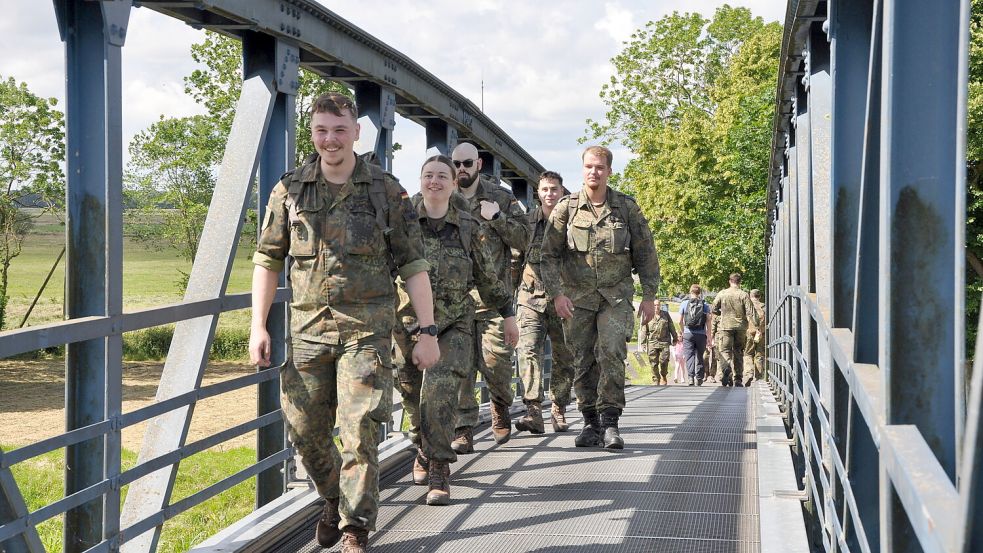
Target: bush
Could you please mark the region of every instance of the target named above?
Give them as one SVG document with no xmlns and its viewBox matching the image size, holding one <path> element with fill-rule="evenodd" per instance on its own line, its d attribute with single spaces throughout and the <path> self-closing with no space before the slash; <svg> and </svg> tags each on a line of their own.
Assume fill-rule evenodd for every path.
<svg viewBox="0 0 983 553">
<path fill-rule="evenodd" d="M 123 337 L 123 354 L 125 359 L 136 361 L 165 359 L 169 348 L 174 330 L 174 325 L 167 325 L 144 329 L 127 333 Z M 247 328 L 231 327 L 229 328 L 217 328 L 211 348 L 209 358 L 213 360 L 241 360 L 248 357 L 248 349 L 249 333 Z"/>
</svg>

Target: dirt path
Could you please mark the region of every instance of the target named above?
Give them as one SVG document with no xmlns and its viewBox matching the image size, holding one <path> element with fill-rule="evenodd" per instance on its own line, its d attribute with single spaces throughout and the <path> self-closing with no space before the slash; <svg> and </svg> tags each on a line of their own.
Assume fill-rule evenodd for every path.
<svg viewBox="0 0 983 553">
<path fill-rule="evenodd" d="M 33 361 L 1 360 L 0 365 L 0 430 L 0 444 L 19 446 L 62 433 L 65 425 L 64 398 L 64 362 L 59 360 Z M 187 442 L 195 441 L 256 417 L 256 385 L 201 401 L 196 405 Z M 124 364 L 123 412 L 129 412 L 153 402 L 163 366 L 161 362 L 133 362 Z M 203 386 L 252 373 L 255 369 L 244 364 L 228 363 L 210 363 L 203 378 Z M 143 423 L 123 430 L 123 447 L 135 452 L 139 451 L 147 424 Z M 224 449 L 245 446 L 254 448 L 255 436 L 254 431 L 224 443 L 219 448 Z"/>
</svg>

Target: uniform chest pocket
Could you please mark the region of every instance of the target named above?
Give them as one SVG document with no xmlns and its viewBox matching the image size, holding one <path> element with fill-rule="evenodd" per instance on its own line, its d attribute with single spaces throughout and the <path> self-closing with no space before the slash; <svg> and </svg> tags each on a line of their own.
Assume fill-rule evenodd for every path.
<svg viewBox="0 0 983 553">
<path fill-rule="evenodd" d="M 458 291 L 466 291 L 471 280 L 472 261 L 463 248 L 459 247 L 445 247 L 443 250 L 443 257 L 441 265 L 439 269 L 441 286 Z"/>
<path fill-rule="evenodd" d="M 592 229 L 592 223 L 584 218 L 576 217 L 569 223 L 567 231 L 567 241 L 569 249 L 578 252 L 590 252 L 590 241 Z"/>
<path fill-rule="evenodd" d="M 305 258 L 317 255 L 318 232 L 316 231 L 318 222 L 321 220 L 323 204 L 315 201 L 311 205 L 302 207 L 292 202 L 288 202 L 288 216 L 290 227 L 290 255 L 295 258 Z"/>
<path fill-rule="evenodd" d="M 375 210 L 367 197 L 354 199 L 348 203 L 348 223 L 346 231 L 346 242 L 345 249 L 347 253 L 358 255 L 381 255 L 384 250 L 384 239 L 376 218 Z"/>
<path fill-rule="evenodd" d="M 538 264 L 542 262 L 542 249 L 541 244 L 530 247 L 525 260 L 529 263 Z"/>
<path fill-rule="evenodd" d="M 606 245 L 605 249 L 610 253 L 617 254 L 625 253 L 629 250 L 630 242 L 630 235 L 627 225 L 623 220 L 615 219 L 611 219 L 606 224 L 604 230 Z"/>
</svg>

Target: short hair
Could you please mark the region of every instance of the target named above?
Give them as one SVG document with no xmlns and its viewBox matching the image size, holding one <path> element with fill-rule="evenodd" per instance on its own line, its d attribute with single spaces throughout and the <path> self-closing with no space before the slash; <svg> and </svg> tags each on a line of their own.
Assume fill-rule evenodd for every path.
<svg viewBox="0 0 983 553">
<path fill-rule="evenodd" d="M 447 166 L 450 170 L 452 179 L 456 178 L 456 171 L 450 158 L 442 154 L 438 154 L 430 157 L 425 160 L 421 166 L 421 174 L 422 176 L 423 169 L 428 163 L 433 162 L 438 162 L 443 164 Z"/>
<path fill-rule="evenodd" d="M 353 99 L 345 95 L 338 92 L 326 92 L 317 97 L 312 104 L 310 111 L 312 115 L 316 113 L 330 113 L 337 116 L 344 116 L 343 110 L 348 110 L 354 120 L 358 121 L 358 109 Z"/>
<path fill-rule="evenodd" d="M 539 181 L 546 180 L 556 181 L 562 188 L 563 182 L 562 176 L 558 172 L 547 170 L 542 172 L 539 176 Z"/>
<path fill-rule="evenodd" d="M 760 291 L 757 289 L 752 289 L 750 292 L 750 296 L 754 299 L 760 299 L 761 295 Z"/>
<path fill-rule="evenodd" d="M 729 281 L 736 284 L 740 284 L 742 280 L 742 275 L 739 273 L 734 272 L 736 273 L 732 273 L 729 277 Z"/>
<path fill-rule="evenodd" d="M 611 168 L 613 163 L 613 154 L 611 150 L 603 146 L 597 145 L 589 146 L 582 152 L 582 161 L 588 153 L 601 157 L 604 157 L 608 168 Z"/>
<path fill-rule="evenodd" d="M 689 291 L 691 295 L 700 295 L 702 291 L 702 289 L 700 285 L 696 284 L 692 284 Z"/>
</svg>

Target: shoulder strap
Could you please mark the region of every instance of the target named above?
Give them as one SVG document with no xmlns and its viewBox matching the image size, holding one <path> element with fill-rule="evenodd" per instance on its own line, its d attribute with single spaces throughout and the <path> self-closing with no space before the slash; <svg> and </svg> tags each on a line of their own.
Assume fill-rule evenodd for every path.
<svg viewBox="0 0 983 553">
<path fill-rule="evenodd" d="M 372 164 L 368 164 L 372 177 L 372 182 L 369 189 L 369 197 L 375 211 L 377 225 L 388 239 L 388 235 L 393 231 L 388 225 L 388 204 L 386 200 L 386 195 L 383 170 L 379 167 Z"/>
</svg>

